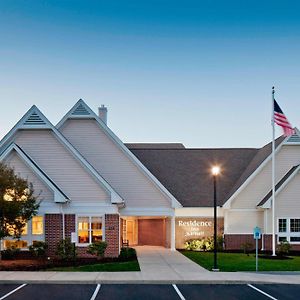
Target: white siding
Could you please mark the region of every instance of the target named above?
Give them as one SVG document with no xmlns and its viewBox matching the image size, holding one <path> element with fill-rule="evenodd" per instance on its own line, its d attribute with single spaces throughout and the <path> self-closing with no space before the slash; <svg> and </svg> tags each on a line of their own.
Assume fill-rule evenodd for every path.
<svg viewBox="0 0 300 300">
<path fill-rule="evenodd" d="M 127 207 L 170 207 L 171 203 L 167 198 L 145 175 L 111 139 L 104 132 L 94 120 L 67 120 L 61 130 L 64 135 L 98 171 L 121 196 L 125 201 Z"/>
<path fill-rule="evenodd" d="M 264 221 L 263 216 L 263 211 L 231 211 L 229 210 L 226 214 L 226 232 L 224 233 L 231 234 L 249 234 L 253 233 L 253 228 L 256 226 L 263 228 Z"/>
<path fill-rule="evenodd" d="M 16 174 L 25 179 L 33 184 L 34 192 L 35 196 L 38 196 L 38 201 L 47 202 L 53 202 L 54 200 L 54 196 L 53 191 L 49 189 L 46 185 L 32 170 L 27 164 L 23 162 L 22 158 L 19 157 L 19 156 L 14 149 L 6 158 L 4 161 L 9 166 L 14 168 Z"/>
<path fill-rule="evenodd" d="M 61 142 L 60 143 L 51 130 L 21 130 L 16 137 L 15 143 L 19 145 L 45 172 L 63 191 L 71 200 L 73 204 L 80 203 L 99 203 L 99 201 L 104 204 L 110 203 L 110 196 L 90 174 L 84 168 L 72 155 Z"/>
<path fill-rule="evenodd" d="M 255 208 L 256 206 L 265 196 L 271 189 L 271 160 L 255 177 L 236 197 L 233 201 L 231 205 L 232 208 Z M 300 164 L 300 146 L 292 146 L 284 145 L 276 155 L 276 183 L 294 166 Z"/>
<path fill-rule="evenodd" d="M 300 174 L 298 173 L 287 185 L 282 191 L 280 191 L 275 199 L 276 207 L 275 213 L 277 217 L 296 217 L 300 218 Z"/>
</svg>

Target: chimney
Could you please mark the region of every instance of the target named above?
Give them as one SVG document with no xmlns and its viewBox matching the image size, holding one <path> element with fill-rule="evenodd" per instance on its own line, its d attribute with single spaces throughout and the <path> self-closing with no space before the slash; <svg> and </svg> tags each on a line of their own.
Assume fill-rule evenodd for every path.
<svg viewBox="0 0 300 300">
<path fill-rule="evenodd" d="M 106 108 L 104 104 L 101 104 L 101 107 L 98 108 L 98 114 L 100 119 L 107 125 L 107 106 Z"/>
</svg>

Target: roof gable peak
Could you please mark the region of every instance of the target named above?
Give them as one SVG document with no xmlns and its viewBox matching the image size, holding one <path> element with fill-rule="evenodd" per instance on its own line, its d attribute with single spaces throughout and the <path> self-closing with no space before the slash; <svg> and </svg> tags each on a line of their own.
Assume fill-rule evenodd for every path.
<svg viewBox="0 0 300 300">
<path fill-rule="evenodd" d="M 285 142 L 283 143 L 286 145 L 300 145 L 300 132 L 298 128 L 295 128 L 295 133 L 292 135 L 286 138 Z"/>
<path fill-rule="evenodd" d="M 50 122 L 38 108 L 37 106 L 33 105 L 25 114 L 20 121 L 19 124 L 18 128 L 35 129 L 50 129 L 52 126 L 51 122 Z"/>
</svg>

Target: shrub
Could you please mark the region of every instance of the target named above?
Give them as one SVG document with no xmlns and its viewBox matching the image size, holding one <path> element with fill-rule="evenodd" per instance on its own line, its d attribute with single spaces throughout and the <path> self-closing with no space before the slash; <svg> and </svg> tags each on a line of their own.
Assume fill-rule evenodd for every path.
<svg viewBox="0 0 300 300">
<path fill-rule="evenodd" d="M 214 239 L 211 237 L 207 237 L 199 240 L 192 240 L 185 242 L 185 244 L 184 246 L 186 250 L 199 251 L 212 251 L 214 248 Z"/>
<path fill-rule="evenodd" d="M 31 254 L 37 257 L 43 257 L 45 254 L 48 247 L 46 243 L 42 241 L 35 241 L 34 240 L 33 245 L 29 246 L 29 250 Z"/>
<path fill-rule="evenodd" d="M 97 241 L 88 246 L 88 248 L 87 252 L 90 254 L 96 255 L 99 258 L 103 258 L 105 250 L 106 250 L 107 246 L 107 242 L 103 241 Z"/>
<path fill-rule="evenodd" d="M 120 252 L 119 259 L 123 261 L 132 260 L 136 258 L 136 250 L 133 248 L 127 247 L 123 247 Z"/>
<path fill-rule="evenodd" d="M 16 256 L 20 251 L 20 249 L 14 246 L 11 246 L 11 247 L 1 251 L 1 255 L 2 259 L 12 260 L 16 258 Z"/>
<path fill-rule="evenodd" d="M 70 238 L 67 238 L 60 241 L 57 246 L 57 250 L 56 254 L 63 260 L 68 261 L 72 261 L 76 260 L 77 254 L 75 245 L 72 243 Z"/>
<path fill-rule="evenodd" d="M 290 251 L 291 247 L 290 243 L 287 241 L 281 241 L 279 245 L 277 247 L 277 251 L 279 255 L 283 256 L 288 255 L 289 251 Z"/>
<path fill-rule="evenodd" d="M 249 255 L 249 254 L 253 249 L 253 244 L 249 242 L 244 242 L 246 243 L 241 244 L 241 248 L 245 254 L 247 254 L 248 257 Z"/>
</svg>

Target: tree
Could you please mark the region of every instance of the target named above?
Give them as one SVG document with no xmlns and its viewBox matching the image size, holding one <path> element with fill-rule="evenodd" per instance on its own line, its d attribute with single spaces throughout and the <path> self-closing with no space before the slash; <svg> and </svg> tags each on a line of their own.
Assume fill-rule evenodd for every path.
<svg viewBox="0 0 300 300">
<path fill-rule="evenodd" d="M 0 245 L 3 238 L 8 237 L 12 237 L 18 239 L 20 238 L 27 222 L 37 213 L 39 206 L 34 195 L 33 185 L 26 180 L 15 174 L 14 170 L 0 161 Z"/>
</svg>

